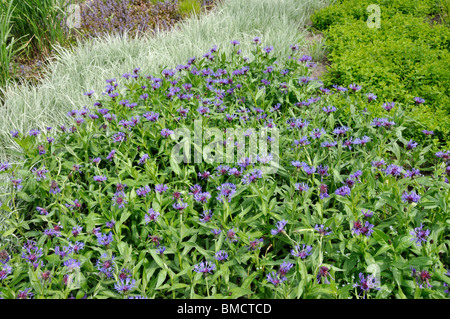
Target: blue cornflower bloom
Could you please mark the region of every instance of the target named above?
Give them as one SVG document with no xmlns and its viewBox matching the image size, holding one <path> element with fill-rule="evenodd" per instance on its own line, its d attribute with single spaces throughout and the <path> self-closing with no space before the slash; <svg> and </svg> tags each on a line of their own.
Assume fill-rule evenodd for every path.
<svg viewBox="0 0 450 319">
<path fill-rule="evenodd" d="M 204 210 L 202 214 L 200 219 L 198 220 L 201 222 L 205 223 L 211 220 L 211 219 L 213 215 L 212 211 L 210 210 Z"/>
<path fill-rule="evenodd" d="M 417 246 L 421 246 L 422 242 L 426 242 L 430 234 L 430 230 L 423 230 L 423 224 L 420 225 L 420 226 L 416 228 L 412 231 L 409 233 L 414 237 L 410 240 L 416 242 Z"/>
<path fill-rule="evenodd" d="M 19 291 L 16 298 L 19 299 L 29 299 L 33 298 L 34 294 L 31 292 L 31 288 L 26 288 L 23 290 Z"/>
<path fill-rule="evenodd" d="M 278 221 L 276 224 L 277 227 L 276 228 L 271 230 L 271 234 L 274 236 L 278 234 L 279 233 L 284 231 L 284 227 L 286 226 L 287 222 L 286 220 L 280 220 L 282 221 Z"/>
<path fill-rule="evenodd" d="M 128 203 L 125 198 L 126 195 L 125 194 L 123 191 L 119 191 L 114 194 L 112 199 L 113 205 L 114 206 L 118 205 L 118 208 L 124 208 L 124 205 Z"/>
<path fill-rule="evenodd" d="M 100 259 L 98 259 L 96 264 L 97 268 L 100 272 L 100 274 L 105 274 L 107 278 L 112 278 L 113 276 L 115 265 L 115 260 L 114 262 L 115 257 L 113 254 L 110 259 L 106 253 L 104 253 L 104 254 L 102 254 Z"/>
<path fill-rule="evenodd" d="M 267 281 L 271 283 L 275 286 L 277 286 L 286 280 L 288 279 L 284 276 L 281 276 L 278 272 L 274 271 L 268 274 L 267 275 Z"/>
<path fill-rule="evenodd" d="M 242 179 L 242 183 L 245 185 L 247 185 L 253 182 L 258 179 L 262 178 L 262 171 L 258 169 L 254 169 L 248 174 L 244 175 Z"/>
<path fill-rule="evenodd" d="M 322 134 L 326 134 L 326 133 L 325 129 L 321 128 L 315 128 L 311 131 L 310 136 L 311 138 L 316 139 L 320 138 Z"/>
<path fill-rule="evenodd" d="M 223 202 L 224 198 L 226 201 L 227 199 L 230 203 L 233 195 L 236 191 L 236 187 L 234 184 L 230 183 L 225 183 L 217 187 L 218 192 L 219 190 L 219 195 L 217 196 L 217 200 L 221 202 Z"/>
<path fill-rule="evenodd" d="M 352 233 L 355 235 L 363 235 L 369 237 L 370 237 L 373 232 L 373 229 L 374 225 L 370 224 L 367 220 L 364 224 L 362 221 L 358 221 L 358 220 L 353 223 Z"/>
<path fill-rule="evenodd" d="M 291 255 L 295 257 L 299 257 L 303 259 L 312 254 L 311 252 L 312 250 L 312 246 L 308 245 L 308 246 L 303 244 L 301 250 L 299 245 L 297 245 L 290 251 Z"/>
<path fill-rule="evenodd" d="M 411 267 L 412 275 L 412 276 L 415 280 L 416 284 L 420 286 L 418 287 L 421 289 L 423 289 L 425 283 L 428 288 L 432 288 L 432 286 L 429 281 L 431 279 L 431 275 L 428 271 L 424 270 L 417 272 L 415 268 Z"/>
<path fill-rule="evenodd" d="M 363 297 L 365 300 L 366 295 L 371 289 L 380 290 L 379 286 L 380 282 L 372 275 L 368 275 L 365 277 L 363 273 L 359 273 L 359 283 L 353 285 L 354 289 L 355 288 L 359 287 L 361 291 L 360 290 L 359 296 L 362 292 L 363 293 Z"/>
<path fill-rule="evenodd" d="M 328 231 L 329 229 L 329 227 L 324 228 L 326 227 L 324 225 L 320 225 L 316 224 L 315 227 L 314 227 L 317 232 L 322 236 L 326 236 L 331 234 L 332 232 L 333 231 Z"/>
<path fill-rule="evenodd" d="M 108 235 L 100 233 L 98 234 L 97 235 L 98 244 L 104 246 L 108 246 L 113 240 L 113 234 L 110 232 Z"/>
<path fill-rule="evenodd" d="M 145 223 L 147 224 L 153 221 L 156 222 L 160 214 L 160 213 L 156 211 L 151 208 L 150 207 L 144 217 Z"/>
<path fill-rule="evenodd" d="M 421 197 L 419 196 L 421 195 L 416 194 L 414 190 L 409 193 L 405 191 L 403 192 L 402 196 L 402 200 L 403 202 L 412 203 L 418 203 Z"/>
<path fill-rule="evenodd" d="M 285 261 L 281 264 L 279 270 L 278 269 L 278 274 L 280 274 L 280 276 L 285 277 L 286 275 L 293 266 L 293 264 L 289 262 Z"/>
<path fill-rule="evenodd" d="M 194 265 L 194 271 L 198 273 L 202 273 L 205 275 L 209 273 L 209 274 L 213 274 L 212 273 L 215 268 L 215 264 L 209 261 L 205 261 L 198 264 Z"/>
<path fill-rule="evenodd" d="M 218 261 L 224 261 L 228 259 L 228 253 L 226 251 L 222 250 L 218 251 L 215 255 L 215 259 Z"/>
<path fill-rule="evenodd" d="M 335 280 L 334 279 L 330 274 L 329 272 L 330 270 L 331 269 L 325 266 L 320 266 L 319 269 L 317 276 L 317 281 L 319 284 L 322 283 L 322 279 L 323 281 L 323 283 L 327 284 L 331 283 L 328 280 L 328 275 L 331 279 Z"/>
<path fill-rule="evenodd" d="M 135 280 L 131 278 L 127 278 L 124 280 L 119 280 L 116 284 L 115 282 L 114 287 L 119 293 L 126 294 L 131 291 L 135 288 L 136 280 Z"/>
<path fill-rule="evenodd" d="M 67 260 L 63 263 L 67 268 L 69 272 L 71 272 L 76 269 L 79 269 L 80 267 L 80 262 L 75 259 L 71 259 L 73 258 Z"/>
<path fill-rule="evenodd" d="M 336 196 L 337 195 L 344 196 L 350 195 L 351 191 L 351 189 L 347 186 L 343 186 L 339 188 L 335 191 Z"/>
<path fill-rule="evenodd" d="M 305 183 L 298 183 L 294 184 L 295 189 L 299 191 L 299 192 L 303 192 L 308 190 L 309 188 L 309 186 Z"/>
<path fill-rule="evenodd" d="M 160 194 L 168 190 L 168 186 L 164 184 L 159 184 L 155 185 L 155 191 L 160 193 Z"/>
</svg>

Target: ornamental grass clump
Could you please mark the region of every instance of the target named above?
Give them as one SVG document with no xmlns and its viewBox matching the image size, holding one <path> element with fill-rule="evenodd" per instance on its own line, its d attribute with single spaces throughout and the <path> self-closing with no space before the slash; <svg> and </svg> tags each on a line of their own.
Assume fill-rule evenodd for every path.
<svg viewBox="0 0 450 319">
<path fill-rule="evenodd" d="M 138 66 L 128 73 L 111 75 L 101 92 L 89 91 L 90 103 L 68 113 L 71 124 L 43 130 L 10 133 L 20 148 L 21 164 L 1 162 L 0 173 L 5 179 L 7 192 L 0 195 L 0 212 L 8 216 L 0 247 L 0 290 L 2 298 L 220 298 L 448 298 L 449 190 L 449 157 L 446 148 L 435 152 L 429 142 L 411 144 L 402 134 L 409 117 L 400 104 L 387 111 L 379 100 L 381 117 L 368 113 L 367 89 L 356 84 L 326 87 L 317 79 L 300 80 L 310 76 L 314 61 L 300 54 L 293 44 L 285 63 L 280 63 L 270 44 L 254 37 L 252 55 L 244 56 L 239 48 L 241 39 L 231 41 L 232 53 L 226 56 L 216 45 L 202 56 L 194 57 L 173 69 L 161 69 L 158 74 L 142 74 Z M 425 142 L 432 137 L 423 133 Z"/>
</svg>

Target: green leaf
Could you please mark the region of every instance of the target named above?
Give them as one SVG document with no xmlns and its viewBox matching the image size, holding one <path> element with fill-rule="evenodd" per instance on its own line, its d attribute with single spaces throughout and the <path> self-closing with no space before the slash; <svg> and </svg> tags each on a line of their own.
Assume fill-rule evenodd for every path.
<svg viewBox="0 0 450 319">
<path fill-rule="evenodd" d="M 17 228 L 10 228 L 9 230 L 5 231 L 2 235 L 2 237 L 7 237 L 13 233 L 16 229 Z"/>
</svg>

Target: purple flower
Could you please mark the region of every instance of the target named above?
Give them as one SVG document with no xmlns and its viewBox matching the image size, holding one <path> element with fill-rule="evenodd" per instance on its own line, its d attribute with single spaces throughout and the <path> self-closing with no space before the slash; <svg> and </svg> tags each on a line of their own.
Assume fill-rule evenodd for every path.
<svg viewBox="0 0 450 319">
<path fill-rule="evenodd" d="M 194 199 L 196 202 L 205 203 L 209 200 L 211 196 L 209 192 L 200 192 L 194 195 Z"/>
<path fill-rule="evenodd" d="M 368 99 L 368 103 L 369 102 L 377 99 L 377 96 L 376 95 L 372 93 L 370 93 L 366 94 L 366 95 Z"/>
<path fill-rule="evenodd" d="M 257 180 L 262 178 L 262 171 L 258 169 L 254 169 L 248 174 L 244 175 L 242 179 L 242 183 L 245 185 L 247 185 Z"/>
<path fill-rule="evenodd" d="M 410 150 L 415 149 L 413 148 L 417 147 L 418 143 L 413 141 L 412 139 L 407 143 L 406 148 Z"/>
<path fill-rule="evenodd" d="M 450 159 L 450 150 L 446 150 L 448 151 L 440 151 L 436 153 L 435 154 L 436 157 L 447 160 Z"/>
<path fill-rule="evenodd" d="M 112 150 L 108 155 L 106 158 L 108 160 L 112 161 L 112 159 L 113 159 L 116 152 L 115 150 Z"/>
<path fill-rule="evenodd" d="M 390 110 L 394 108 L 395 104 L 395 102 L 387 102 L 389 103 L 384 103 L 382 106 L 383 108 L 389 112 Z"/>
<path fill-rule="evenodd" d="M 303 192 L 308 190 L 309 188 L 309 186 L 305 183 L 298 183 L 294 184 L 295 189 L 299 191 L 299 192 Z"/>
<path fill-rule="evenodd" d="M 50 183 L 50 188 L 49 192 L 52 194 L 56 194 L 61 192 L 61 190 L 58 185 L 56 181 L 52 180 Z"/>
<path fill-rule="evenodd" d="M 237 234 L 234 228 L 234 227 L 230 229 L 227 232 L 226 236 L 228 241 L 233 242 L 237 242 L 239 238 L 238 236 L 237 238 Z"/>
<path fill-rule="evenodd" d="M 34 294 L 31 292 L 31 288 L 26 288 L 23 290 L 19 291 L 16 298 L 19 299 L 29 299 L 33 298 Z"/>
<path fill-rule="evenodd" d="M 425 100 L 424 99 L 419 97 L 415 97 L 414 100 L 416 104 L 421 104 L 425 103 Z"/>
<path fill-rule="evenodd" d="M 4 264 L 0 264 L 0 281 L 1 281 L 7 278 L 8 275 L 11 274 L 12 270 L 12 267 L 8 265 L 6 263 Z"/>
<path fill-rule="evenodd" d="M 150 207 L 144 217 L 145 223 L 147 224 L 153 221 L 154 222 L 156 222 L 160 214 L 159 212 L 155 211 L 151 208 Z"/>
<path fill-rule="evenodd" d="M 115 134 L 112 137 L 112 138 L 115 143 L 117 142 L 121 142 L 126 141 L 126 137 L 125 133 L 121 132 L 119 132 Z"/>
<path fill-rule="evenodd" d="M 351 191 L 351 189 L 347 186 L 343 186 L 339 188 L 335 191 L 336 196 L 337 195 L 344 196 L 350 195 Z"/>
<path fill-rule="evenodd" d="M 110 232 L 108 235 L 100 233 L 98 234 L 97 235 L 98 244 L 104 246 L 108 247 L 109 245 L 113 240 L 113 234 Z"/>
<path fill-rule="evenodd" d="M 213 214 L 211 210 L 204 210 L 199 221 L 205 223 L 211 220 Z"/>
<path fill-rule="evenodd" d="M 412 276 L 415 280 L 416 284 L 420 286 L 418 287 L 421 289 L 423 289 L 425 283 L 428 288 L 432 288 L 432 286 L 429 282 L 430 278 L 431 280 L 431 275 L 428 271 L 424 270 L 417 272 L 415 268 L 411 267 L 412 272 Z"/>
<path fill-rule="evenodd" d="M 166 191 L 168 190 L 168 186 L 164 184 L 158 184 L 156 185 L 155 186 L 155 191 L 160 193 L 161 194 Z"/>
<path fill-rule="evenodd" d="M 277 286 L 287 279 L 285 276 L 281 276 L 278 272 L 274 271 L 268 274 L 267 275 L 267 281 L 271 283 L 275 286 Z"/>
<path fill-rule="evenodd" d="M 353 223 L 352 233 L 355 235 L 363 235 L 367 237 L 370 237 L 373 232 L 373 227 L 375 226 L 371 224 L 367 221 L 364 223 L 358 220 Z"/>
<path fill-rule="evenodd" d="M 368 209 L 365 212 L 364 209 L 361 210 L 361 211 L 363 214 L 365 218 L 369 218 L 373 216 L 374 212 Z"/>
<path fill-rule="evenodd" d="M 224 261 L 228 259 L 228 255 L 226 251 L 222 250 L 221 250 L 217 252 L 216 251 L 215 258 L 218 261 Z"/>
<path fill-rule="evenodd" d="M 212 174 L 208 171 L 203 171 L 205 172 L 200 172 L 198 173 L 198 177 L 204 180 L 208 180 L 211 175 Z"/>
<path fill-rule="evenodd" d="M 82 229 L 82 227 L 77 225 L 78 226 L 74 226 L 72 229 L 72 233 L 74 237 L 76 237 L 81 233 Z"/>
<path fill-rule="evenodd" d="M 269 53 L 273 50 L 273 46 L 267 46 L 263 48 L 263 51 L 268 54 Z"/>
<path fill-rule="evenodd" d="M 0 172 L 8 170 L 12 167 L 8 162 L 4 162 L 6 163 L 0 163 Z"/>
<path fill-rule="evenodd" d="M 319 195 L 320 199 L 328 198 L 329 197 L 328 190 L 328 186 L 325 184 L 321 184 L 319 187 Z"/>
<path fill-rule="evenodd" d="M 271 230 L 271 234 L 274 236 L 278 234 L 279 233 L 284 231 L 284 227 L 286 226 L 287 222 L 286 220 L 282 220 L 276 223 L 276 228 Z"/>
<path fill-rule="evenodd" d="M 148 112 L 143 115 L 143 117 L 144 117 L 148 120 L 152 122 L 156 122 L 157 121 L 159 117 L 159 113 L 156 113 L 152 111 L 153 112 Z"/>
<path fill-rule="evenodd" d="M 41 133 L 40 130 L 36 129 L 33 129 L 29 131 L 29 135 L 32 136 L 36 136 L 40 134 Z"/>
<path fill-rule="evenodd" d="M 403 167 L 395 165 L 393 164 L 389 164 L 385 170 L 384 168 L 384 171 L 387 175 L 398 176 L 401 174 L 402 168 Z"/>
<path fill-rule="evenodd" d="M 415 191 L 412 191 L 409 193 L 405 191 L 402 195 L 402 200 L 403 202 L 412 203 L 414 202 L 415 203 L 419 202 L 420 198 L 420 195 L 416 194 Z"/>
<path fill-rule="evenodd" d="M 323 107 L 322 110 L 327 113 L 328 113 L 328 114 L 336 111 L 336 107 L 332 106 L 327 106 L 329 107 Z"/>
<path fill-rule="evenodd" d="M 79 269 L 80 267 L 80 262 L 75 259 L 72 258 L 65 261 L 64 262 L 63 264 L 66 268 L 67 266 L 68 271 L 71 272 L 76 269 Z"/>
<path fill-rule="evenodd" d="M 217 237 L 221 232 L 221 230 L 219 229 L 214 229 L 210 231 L 215 235 L 213 236 Z"/>
<path fill-rule="evenodd" d="M 20 184 L 22 183 L 22 179 L 12 179 L 11 182 L 13 186 L 13 188 L 17 189 L 18 190 L 22 189 L 24 187 Z"/>
<path fill-rule="evenodd" d="M 326 134 L 326 131 L 322 128 L 318 129 L 320 128 L 315 128 L 315 130 L 314 128 L 310 134 L 310 137 L 314 139 L 316 139 L 320 138 L 322 134 Z"/>
<path fill-rule="evenodd" d="M 312 254 L 311 252 L 312 250 L 312 246 L 307 246 L 303 244 L 302 248 L 300 250 L 300 246 L 298 245 L 295 246 L 290 252 L 292 256 L 297 257 L 304 259 L 308 256 Z"/>
<path fill-rule="evenodd" d="M 354 92 L 361 90 L 363 88 L 359 85 L 355 84 L 351 84 L 350 83 L 349 88 Z"/>
<path fill-rule="evenodd" d="M 162 129 L 160 133 L 162 137 L 163 136 L 165 138 L 169 137 L 170 135 L 174 133 L 173 131 L 165 128 L 163 129 Z"/>
<path fill-rule="evenodd" d="M 45 209 L 38 206 L 37 208 L 36 206 L 36 210 L 42 215 L 48 215 L 48 211 Z"/>
<path fill-rule="evenodd" d="M 174 209 L 179 211 L 180 212 L 181 212 L 188 207 L 188 204 L 182 201 L 181 201 L 174 203 L 172 206 Z"/>
<path fill-rule="evenodd" d="M 217 196 L 217 200 L 221 202 L 223 202 L 224 199 L 229 201 L 230 202 L 233 195 L 236 191 L 236 187 L 234 184 L 230 183 L 225 183 L 217 187 L 218 192 L 219 190 L 219 195 Z"/>
<path fill-rule="evenodd" d="M 139 188 L 136 190 L 136 194 L 139 196 L 143 196 L 142 197 L 147 195 L 147 194 L 151 192 L 151 190 L 149 186 L 148 185 L 141 188 Z"/>
<path fill-rule="evenodd" d="M 117 283 L 114 284 L 114 287 L 118 293 L 126 294 L 131 291 L 135 288 L 136 281 L 135 280 L 130 278 L 126 278 L 125 280 L 120 279 Z"/>
<path fill-rule="evenodd" d="M 257 249 L 261 249 L 260 243 L 261 245 L 263 242 L 263 238 L 259 238 L 252 241 L 251 240 L 248 246 L 247 246 L 249 251 L 253 251 Z"/>
<path fill-rule="evenodd" d="M 317 232 L 322 236 L 326 236 L 331 234 L 332 232 L 333 231 L 328 231 L 329 229 L 329 227 L 324 228 L 326 227 L 324 225 L 320 225 L 316 224 L 315 227 L 314 227 Z"/>
<path fill-rule="evenodd" d="M 363 292 L 364 296 L 363 298 L 365 298 L 367 293 L 372 289 L 380 290 L 379 286 L 380 284 L 373 275 L 367 275 L 365 278 L 363 273 L 359 273 L 359 283 L 353 285 L 354 289 L 355 288 L 359 287 L 361 291 L 359 295 Z"/>
<path fill-rule="evenodd" d="M 329 284 L 328 277 L 327 279 L 328 275 L 331 279 L 335 279 L 330 275 L 329 270 L 330 270 L 329 268 L 325 266 L 321 266 L 319 269 L 317 276 L 317 281 L 319 284 L 322 283 L 322 279 L 325 284 Z"/>
<path fill-rule="evenodd" d="M 149 157 L 149 155 L 147 154 L 143 154 L 140 158 L 138 163 L 140 164 L 138 165 L 143 165 L 147 160 Z"/>
<path fill-rule="evenodd" d="M 215 264 L 212 263 L 208 261 L 207 261 L 194 265 L 194 271 L 198 273 L 202 273 L 205 275 L 209 273 L 209 274 L 213 274 L 212 273 L 215 268 Z"/>
<path fill-rule="evenodd" d="M 372 161 L 372 166 L 377 168 L 381 168 L 382 166 L 386 165 L 385 161 L 383 159 L 379 161 Z"/>
<path fill-rule="evenodd" d="M 93 177 L 94 181 L 99 182 L 97 183 L 105 182 L 107 179 L 107 177 L 103 175 L 99 175 L 101 176 L 95 176 Z"/>
<path fill-rule="evenodd" d="M 84 247 L 84 243 L 79 241 L 78 240 L 75 244 L 69 243 L 69 248 L 70 252 L 77 253 L 79 253 Z"/>
<path fill-rule="evenodd" d="M 102 258 L 98 259 L 96 265 L 101 274 L 105 274 L 107 278 L 112 278 L 113 276 L 115 265 L 115 260 L 114 262 L 115 257 L 113 254 L 110 259 L 106 253 L 105 252 L 101 257 Z"/>
<path fill-rule="evenodd" d="M 125 194 L 123 191 L 119 191 L 114 194 L 112 199 L 113 203 L 113 206 L 118 206 L 118 208 L 124 208 L 124 205 L 128 203 L 125 199 Z"/>
<path fill-rule="evenodd" d="M 417 246 L 421 246 L 422 242 L 426 242 L 428 237 L 430 234 L 430 230 L 423 230 L 423 224 L 421 224 L 420 227 L 415 228 L 414 230 L 409 233 L 414 237 L 410 240 L 413 241 L 415 241 Z"/>
<path fill-rule="evenodd" d="M 285 277 L 286 275 L 293 266 L 293 264 L 289 262 L 285 261 L 281 264 L 279 270 L 278 269 L 278 273 L 281 277 Z"/>
</svg>

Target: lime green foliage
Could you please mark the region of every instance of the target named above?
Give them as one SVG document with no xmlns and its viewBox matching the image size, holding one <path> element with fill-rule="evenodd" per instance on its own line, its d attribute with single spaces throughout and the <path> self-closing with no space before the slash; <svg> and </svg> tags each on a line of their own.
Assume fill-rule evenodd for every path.
<svg viewBox="0 0 450 319">
<path fill-rule="evenodd" d="M 431 23 L 430 19 L 440 12 L 434 1 L 358 1 L 348 0 L 325 8 L 313 15 L 312 20 L 315 27 L 323 31 L 327 38 L 326 43 L 330 52 L 328 58 L 331 62 L 331 67 L 323 80 L 327 84 L 357 83 L 378 96 L 379 103 L 374 104 L 373 108 L 377 108 L 386 101 L 394 101 L 411 105 L 410 114 L 417 122 L 413 129 L 407 130 L 411 137 L 419 138 L 420 134 L 416 129 L 427 129 L 434 130 L 441 141 L 448 141 L 450 134 L 450 73 L 448 67 L 450 63 L 450 29 L 443 24 Z M 366 22 L 370 13 L 367 9 L 368 4 L 379 4 L 381 13 L 381 28 L 369 28 Z M 426 103 L 418 106 L 414 105 L 414 97 L 424 98 Z"/>
<path fill-rule="evenodd" d="M 188 16 L 192 14 L 198 15 L 199 14 L 201 9 L 201 5 L 199 0 L 183 0 L 179 2 L 179 10 L 181 15 L 184 16 Z"/>
<path fill-rule="evenodd" d="M 439 6 L 440 8 L 440 12 L 439 12 L 442 22 L 448 25 L 450 22 L 450 0 L 440 0 Z"/>
</svg>

